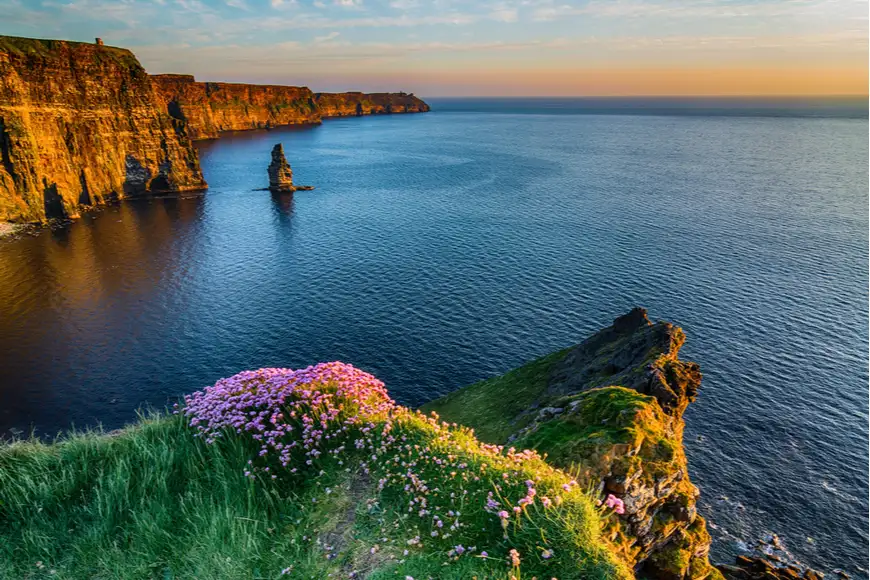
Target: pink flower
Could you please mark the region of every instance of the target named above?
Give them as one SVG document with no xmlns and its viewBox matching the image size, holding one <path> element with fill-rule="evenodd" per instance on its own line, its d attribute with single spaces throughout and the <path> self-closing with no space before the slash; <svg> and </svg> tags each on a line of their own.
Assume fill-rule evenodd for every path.
<svg viewBox="0 0 870 580">
<path fill-rule="evenodd" d="M 615 513 L 620 514 L 625 514 L 624 501 L 609 493 L 605 501 L 605 505 L 609 508 L 613 509 Z"/>
<path fill-rule="evenodd" d="M 513 567 L 520 567 L 520 556 L 519 552 L 515 549 L 511 549 L 509 552 L 509 558 Z"/>
</svg>

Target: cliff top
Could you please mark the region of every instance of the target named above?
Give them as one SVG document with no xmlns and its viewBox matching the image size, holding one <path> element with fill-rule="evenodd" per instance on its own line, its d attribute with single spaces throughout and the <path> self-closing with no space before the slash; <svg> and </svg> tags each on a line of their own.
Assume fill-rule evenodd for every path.
<svg viewBox="0 0 870 580">
<path fill-rule="evenodd" d="M 125 68 L 141 66 L 138 60 L 130 50 L 116 47 L 64 40 L 38 39 L 0 35 L 0 51 L 21 58 L 31 58 L 49 59 L 55 57 L 64 51 L 71 51 L 96 55 L 114 60 Z"/>
<path fill-rule="evenodd" d="M 533 452 L 518 452 L 480 443 L 467 428 L 452 426 L 395 404 L 378 379 L 342 363 L 325 363 L 299 370 L 265 369 L 240 373 L 186 398 L 181 415 L 148 421 L 110 435 L 84 435 L 51 445 L 25 441 L 0 448 L 0 569 L 10 577 L 106 577 L 311 578 L 438 578 L 442 580 L 532 578 L 631 580 L 631 573 L 600 533 L 604 521 L 613 517 L 613 508 L 601 505 L 566 473 L 550 466 Z"/>
</svg>

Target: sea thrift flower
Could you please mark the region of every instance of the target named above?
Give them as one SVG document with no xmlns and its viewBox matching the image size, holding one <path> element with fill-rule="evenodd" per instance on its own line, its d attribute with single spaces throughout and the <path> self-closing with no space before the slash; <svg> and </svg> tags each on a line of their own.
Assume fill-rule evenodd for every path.
<svg viewBox="0 0 870 580">
<path fill-rule="evenodd" d="M 604 504 L 609 508 L 611 508 L 618 514 L 624 514 L 625 510 L 623 501 L 612 494 L 608 494 Z"/>
</svg>

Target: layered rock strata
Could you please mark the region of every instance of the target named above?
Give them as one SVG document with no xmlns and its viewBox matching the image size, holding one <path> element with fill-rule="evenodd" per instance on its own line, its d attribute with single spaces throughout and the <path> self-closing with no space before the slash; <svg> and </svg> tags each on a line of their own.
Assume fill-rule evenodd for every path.
<svg viewBox="0 0 870 580">
<path fill-rule="evenodd" d="M 197 155 L 183 125 L 169 116 L 156 98 L 150 78 L 132 53 L 127 50 L 94 44 L 0 36 L 0 221 L 40 222 L 48 219 L 78 217 L 81 206 L 97 205 L 106 200 L 145 193 L 191 190 L 205 187 Z"/>
<path fill-rule="evenodd" d="M 383 114 L 416 113 L 428 112 L 430 109 L 428 104 L 412 94 L 404 93 L 374 93 L 348 92 L 346 93 L 316 93 L 316 101 L 321 114 L 324 118 Z"/>
<path fill-rule="evenodd" d="M 190 75 L 164 75 L 152 75 L 159 98 L 168 114 L 184 122 L 192 139 L 218 138 L 220 132 L 253 129 L 265 129 L 286 125 L 320 123 L 323 118 L 349 116 L 427 112 L 430 106 L 414 95 L 403 93 L 314 93 L 307 87 L 200 82 Z"/>
<path fill-rule="evenodd" d="M 290 192 L 294 191 L 292 170 L 285 157 L 283 146 L 281 143 L 275 145 L 271 153 L 271 162 L 268 167 L 269 185 L 269 189 L 274 192 Z"/>
<path fill-rule="evenodd" d="M 138 194 L 202 189 L 206 186 L 192 140 L 218 137 L 222 131 L 268 128 L 284 125 L 320 123 L 323 117 L 429 111 L 429 106 L 415 96 L 403 93 L 314 93 L 306 87 L 198 82 L 190 75 L 148 75 L 130 51 L 104 45 L 0 36 L 0 222 L 43 222 L 55 218 L 76 218 L 81 207 Z"/>
<path fill-rule="evenodd" d="M 285 125 L 320 123 L 321 115 L 311 90 L 305 87 L 204 82 L 197 82 L 192 75 L 167 75 L 152 75 L 158 98 L 165 111 L 174 118 L 184 122 L 187 127 L 190 138 L 196 140 L 200 139 L 217 138 L 220 132 L 269 128 Z"/>
</svg>

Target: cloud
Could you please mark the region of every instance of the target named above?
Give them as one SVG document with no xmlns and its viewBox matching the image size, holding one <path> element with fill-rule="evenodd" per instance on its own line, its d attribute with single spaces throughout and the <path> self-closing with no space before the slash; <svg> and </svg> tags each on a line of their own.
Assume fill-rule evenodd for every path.
<svg viewBox="0 0 870 580">
<path fill-rule="evenodd" d="M 339 31 L 333 31 L 326 35 L 322 36 L 318 36 L 314 38 L 314 42 L 321 43 L 327 42 L 336 38 L 341 35 Z"/>
<path fill-rule="evenodd" d="M 515 8 L 502 8 L 493 11 L 489 14 L 489 18 L 497 21 L 506 22 L 516 22 L 518 19 L 518 10 Z"/>
<path fill-rule="evenodd" d="M 687 19 L 772 18 L 842 17 L 848 14 L 855 16 L 862 15 L 866 20 L 866 3 L 861 0 L 777 0 L 769 2 L 724 2 L 720 0 L 692 0 L 688 1 L 662 0 L 649 1 L 641 0 L 591 0 L 583 5 L 566 4 L 542 6 L 533 11 L 533 19 L 539 21 L 550 21 L 562 17 L 582 15 L 611 18 L 664 18 Z"/>
</svg>

